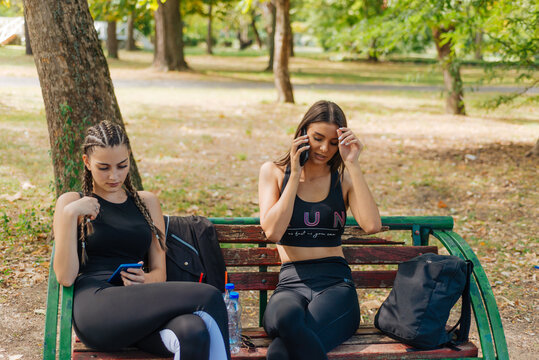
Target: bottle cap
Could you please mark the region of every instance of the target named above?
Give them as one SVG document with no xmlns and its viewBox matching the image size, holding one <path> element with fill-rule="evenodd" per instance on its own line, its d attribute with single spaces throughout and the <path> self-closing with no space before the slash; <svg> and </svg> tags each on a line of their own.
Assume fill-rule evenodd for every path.
<svg viewBox="0 0 539 360">
<path fill-rule="evenodd" d="M 233 290 L 235 287 L 233 283 L 228 283 L 225 285 L 225 289 L 229 290 Z"/>
<path fill-rule="evenodd" d="M 232 291 L 234 292 L 230 292 L 230 299 L 237 299 L 239 298 L 239 294 L 240 293 L 236 292 Z"/>
</svg>

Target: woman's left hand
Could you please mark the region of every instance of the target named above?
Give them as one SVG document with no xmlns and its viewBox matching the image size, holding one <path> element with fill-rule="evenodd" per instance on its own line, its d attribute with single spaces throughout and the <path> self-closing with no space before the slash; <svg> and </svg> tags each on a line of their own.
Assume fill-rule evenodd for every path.
<svg viewBox="0 0 539 360">
<path fill-rule="evenodd" d="M 145 283 L 145 274 L 142 268 L 129 268 L 128 271 L 122 271 L 121 274 L 122 279 L 124 286 L 135 285 Z M 141 260 L 140 264 L 144 264 Z"/>
<path fill-rule="evenodd" d="M 358 160 L 360 154 L 363 149 L 364 145 L 360 141 L 349 128 L 342 127 L 342 128 L 337 129 L 337 131 L 339 142 L 339 152 L 343 161 L 346 162 L 354 162 Z"/>
</svg>

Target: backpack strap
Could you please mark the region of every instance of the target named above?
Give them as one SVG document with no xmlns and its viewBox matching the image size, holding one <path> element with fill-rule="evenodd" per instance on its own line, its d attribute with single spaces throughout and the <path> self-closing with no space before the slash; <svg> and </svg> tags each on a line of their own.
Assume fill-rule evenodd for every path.
<svg viewBox="0 0 539 360">
<path fill-rule="evenodd" d="M 473 264 L 470 260 L 466 260 L 467 267 L 466 276 L 466 282 L 464 290 L 462 296 L 462 302 L 461 313 L 460 318 L 456 325 L 449 331 L 450 334 L 454 332 L 457 338 L 450 342 L 452 345 L 456 345 L 461 344 L 468 341 L 471 322 L 471 306 L 470 285 L 470 281 L 473 271 Z M 460 323 L 460 327 L 457 331 L 456 328 Z"/>
</svg>

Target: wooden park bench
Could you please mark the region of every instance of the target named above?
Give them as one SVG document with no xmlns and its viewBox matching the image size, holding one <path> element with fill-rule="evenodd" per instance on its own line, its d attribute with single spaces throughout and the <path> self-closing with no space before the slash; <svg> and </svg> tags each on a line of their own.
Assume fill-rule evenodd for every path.
<svg viewBox="0 0 539 360">
<path fill-rule="evenodd" d="M 343 235 L 344 253 L 353 270 L 353 279 L 358 289 L 391 288 L 396 274 L 395 266 L 388 270 L 388 265 L 396 264 L 424 253 L 438 253 L 438 247 L 429 245 L 429 236 L 433 236 L 443 244 L 450 254 L 471 260 L 474 264 L 471 286 L 472 305 L 483 357 L 478 357 L 478 347 L 470 341 L 457 347 L 425 351 L 418 351 L 383 335 L 371 324 L 362 324 L 354 336 L 330 352 L 329 359 L 419 359 L 450 358 L 509 359 L 506 342 L 498 309 L 490 286 L 481 264 L 468 244 L 456 233 L 452 231 L 454 220 L 450 217 L 382 217 L 383 233 L 366 237 L 353 218 L 348 217 L 345 235 Z M 259 319 L 262 319 L 267 301 L 267 291 L 275 289 L 278 281 L 278 267 L 268 270 L 268 266 L 280 266 L 277 250 L 265 237 L 260 227 L 258 218 L 213 218 L 212 221 L 216 226 L 229 276 L 229 281 L 235 284 L 237 290 L 259 290 Z M 73 287 L 63 288 L 58 284 L 53 269 L 51 256 L 44 347 L 45 360 L 58 358 L 63 359 L 152 359 L 156 357 L 133 348 L 111 353 L 97 352 L 72 339 L 72 321 Z M 233 355 L 233 360 L 248 359 L 264 359 L 270 341 L 263 328 L 243 328 L 243 334 L 248 336 L 253 346 L 241 348 L 240 353 Z M 402 241 L 388 240 L 378 236 L 382 234 L 396 234 L 397 231 L 411 232 L 411 244 L 407 245 Z"/>
</svg>

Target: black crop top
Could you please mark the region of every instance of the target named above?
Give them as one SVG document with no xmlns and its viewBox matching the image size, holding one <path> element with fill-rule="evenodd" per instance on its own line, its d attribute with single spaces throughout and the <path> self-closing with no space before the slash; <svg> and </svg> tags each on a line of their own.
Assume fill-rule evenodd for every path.
<svg viewBox="0 0 539 360">
<path fill-rule="evenodd" d="M 144 260 L 152 241 L 152 234 L 149 225 L 136 205 L 133 197 L 129 193 L 126 201 L 118 204 L 110 202 L 95 194 L 91 195 L 96 198 L 100 205 L 100 211 L 96 219 L 92 221 L 94 231 L 86 239 L 87 262 L 80 267 L 80 273 L 84 274 L 97 271 L 108 271 L 112 272 L 122 263 L 136 263 Z M 79 241 L 79 258 L 81 253 L 81 244 Z"/>
<path fill-rule="evenodd" d="M 305 247 L 333 247 L 341 245 L 341 236 L 344 231 L 346 219 L 346 211 L 339 174 L 336 172 L 331 174 L 331 183 L 328 195 L 323 201 L 317 202 L 308 202 L 303 200 L 296 195 L 294 203 L 293 213 L 288 227 L 281 239 L 277 244 L 290 246 Z M 284 191 L 290 175 L 290 168 L 287 166 L 280 194 Z"/>
</svg>

